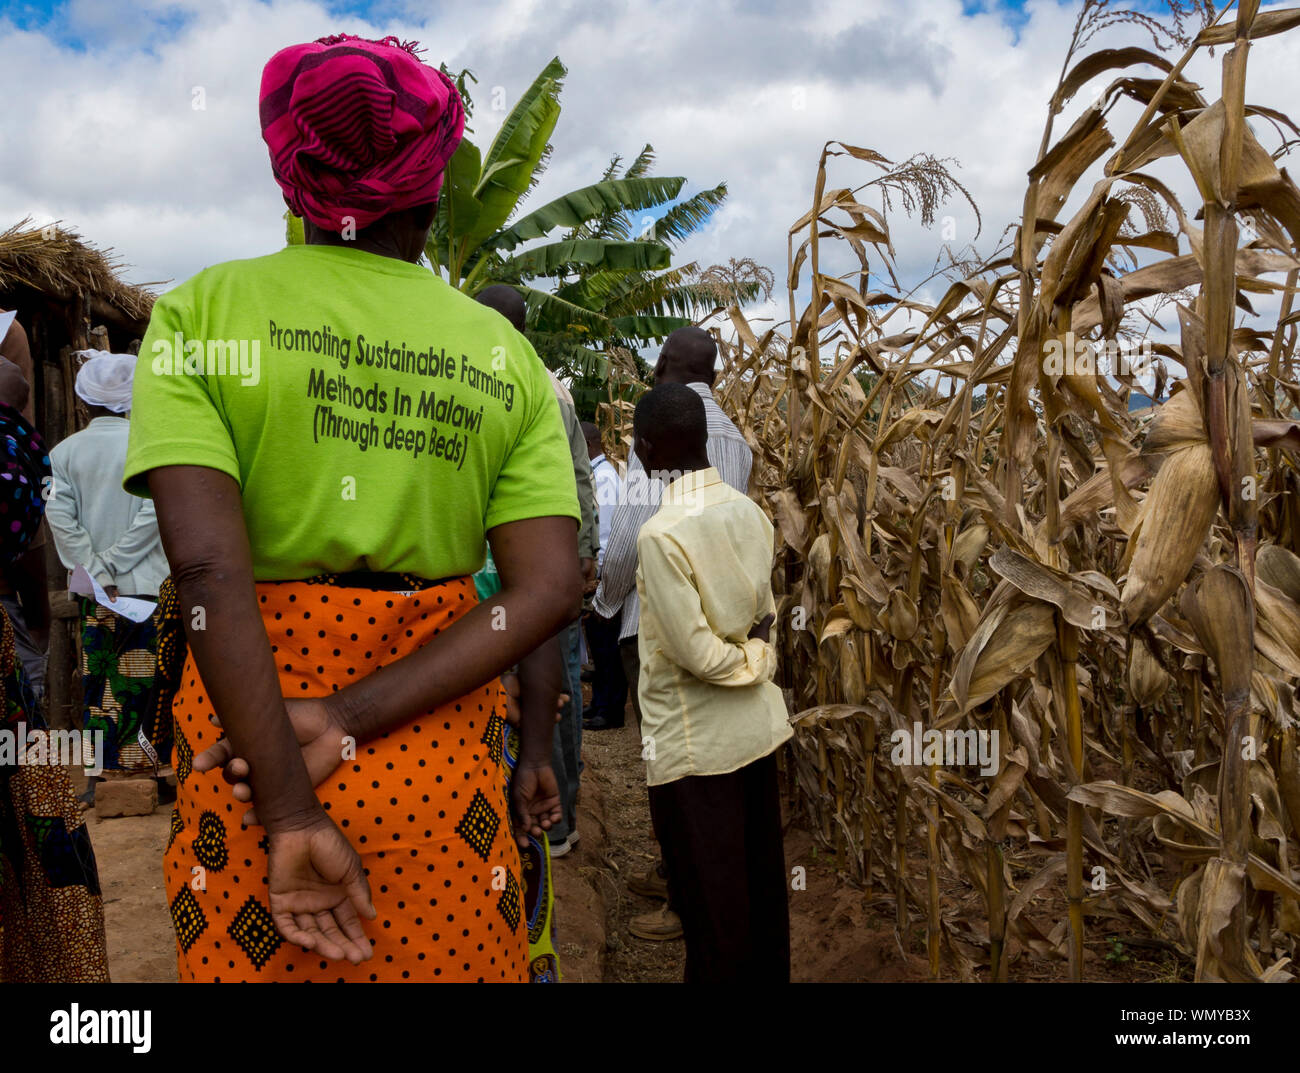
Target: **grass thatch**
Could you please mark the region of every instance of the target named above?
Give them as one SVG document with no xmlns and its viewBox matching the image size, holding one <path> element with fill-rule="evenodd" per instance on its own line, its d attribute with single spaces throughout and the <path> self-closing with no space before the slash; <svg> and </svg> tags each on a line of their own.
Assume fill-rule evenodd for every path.
<svg viewBox="0 0 1300 1073">
<path fill-rule="evenodd" d="M 0 294 L 26 288 L 43 293 L 58 301 L 70 301 L 79 293 L 110 307 L 129 320 L 147 321 L 155 298 L 147 289 L 122 282 L 116 275 L 122 264 L 114 258 L 111 250 L 100 250 L 84 242 L 77 233 L 58 222 L 39 228 L 31 227 L 27 217 L 0 235 Z"/>
</svg>

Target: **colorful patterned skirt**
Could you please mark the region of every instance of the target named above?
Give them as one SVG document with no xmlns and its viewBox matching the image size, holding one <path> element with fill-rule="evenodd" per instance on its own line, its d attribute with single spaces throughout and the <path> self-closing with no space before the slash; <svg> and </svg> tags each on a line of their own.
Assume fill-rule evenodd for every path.
<svg viewBox="0 0 1300 1073">
<path fill-rule="evenodd" d="M 524 888 L 525 921 L 528 937 L 529 983 L 559 983 L 562 978 L 554 943 L 554 900 L 549 843 L 546 838 L 537 838 L 529 834 L 527 848 L 520 850 Z M 506 758 L 512 783 L 521 747 L 521 738 L 515 727 L 507 727 Z"/>
<path fill-rule="evenodd" d="M 365 924 L 375 957 L 359 966 L 324 959 L 284 942 L 271 921 L 266 893 L 266 833 L 262 827 L 240 827 L 246 806 L 235 800 L 220 772 L 193 772 L 192 757 L 214 743 L 219 733 L 209 720 L 212 709 L 192 658 L 187 654 L 173 706 L 178 793 L 164 864 L 166 890 L 176 934 L 181 981 L 525 981 L 529 973 L 520 856 L 510 830 L 506 792 L 504 700 L 496 680 L 357 748 L 317 789 L 319 800 L 362 857 L 378 918 Z M 469 577 L 440 582 L 409 582 L 414 592 L 359 586 L 351 576 L 256 585 L 284 696 L 323 696 L 426 644 L 477 603 Z"/>
<path fill-rule="evenodd" d="M 0 982 L 108 982 L 102 899 L 94 855 L 81 810 L 64 767 L 49 763 L 18 764 L 16 750 L 12 762 L 0 761 Z M 32 732 L 44 733 L 46 728 L 14 648 L 13 628 L 7 615 L 0 608 L 0 728 L 14 746 L 21 734 L 24 746 L 32 743 Z"/>
<path fill-rule="evenodd" d="M 554 902 L 549 841 L 528 835 L 528 848 L 521 850 L 524 881 L 524 899 L 529 948 L 529 983 L 558 983 L 562 977 L 554 945 L 555 924 L 553 912 Z M 501 588 L 499 576 L 489 548 L 484 567 L 472 577 L 480 602 L 497 594 Z M 517 728 L 507 727 L 506 758 L 512 785 L 522 742 Z"/>
<path fill-rule="evenodd" d="M 102 734 L 103 754 L 98 760 L 104 769 L 132 772 L 155 771 L 161 759 L 150 742 L 150 729 L 156 708 L 157 674 L 157 612 L 150 618 L 137 624 L 90 599 L 81 598 L 82 677 L 85 730 Z"/>
</svg>

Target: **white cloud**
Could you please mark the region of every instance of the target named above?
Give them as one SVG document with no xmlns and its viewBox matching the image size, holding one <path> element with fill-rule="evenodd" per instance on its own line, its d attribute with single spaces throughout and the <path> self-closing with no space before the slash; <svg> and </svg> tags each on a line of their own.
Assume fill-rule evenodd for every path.
<svg viewBox="0 0 1300 1073">
<path fill-rule="evenodd" d="M 100 5 L 77 1 L 65 16 L 73 32 L 94 45 L 82 51 L 0 21 L 0 141 L 6 161 L 0 176 L 0 219 L 61 218 L 127 260 L 132 280 L 184 279 L 208 263 L 269 252 L 282 242 L 281 199 L 272 178 L 256 120 L 261 66 L 280 46 L 338 31 L 419 39 L 431 61 L 472 68 L 478 78 L 475 139 L 485 144 L 503 116 L 489 107 L 493 87 L 503 86 L 508 104 L 556 53 L 569 66 L 552 167 L 533 196 L 538 202 L 594 180 L 609 158 L 654 143 L 660 174 L 685 174 L 693 191 L 726 179 L 731 197 L 708 230 L 685 245 L 684 256 L 709 262 L 751 256 L 785 277 L 787 228 L 810 207 L 818 154 L 828 139 L 871 147 L 898 161 L 922 150 L 960 161 L 959 175 L 984 212 L 980 250 L 990 251 L 1004 227 L 1016 219 L 1074 15 L 1072 7 L 1036 0 L 1017 36 L 995 13 L 964 16 L 957 0 L 815 0 L 809 5 L 738 3 L 705 6 L 685 0 L 595 3 L 506 0 L 445 7 L 429 19 L 425 5 L 409 5 L 405 18 L 377 25 L 301 0 L 120 4 L 111 18 Z M 1249 98 L 1284 109 L 1296 94 L 1300 40 L 1292 35 L 1258 42 L 1251 54 Z M 895 241 L 904 273 L 913 280 L 930 271 L 942 242 L 938 225 L 930 231 L 894 212 Z M 846 158 L 831 163 L 831 185 L 858 186 L 874 174 L 869 166 Z M 1217 96 L 1218 60 L 1203 56 L 1188 71 Z M 961 244 L 973 238 L 974 215 L 960 202 L 950 205 Z M 1093 44 L 1145 43 L 1131 29 Z M 1089 94 L 1086 88 L 1055 129 L 1062 134 Z M 1138 112 L 1127 107 L 1112 126 L 1121 137 Z M 193 109 L 195 87 L 202 87 L 206 109 Z M 829 253 L 832 271 L 852 267 Z"/>
</svg>

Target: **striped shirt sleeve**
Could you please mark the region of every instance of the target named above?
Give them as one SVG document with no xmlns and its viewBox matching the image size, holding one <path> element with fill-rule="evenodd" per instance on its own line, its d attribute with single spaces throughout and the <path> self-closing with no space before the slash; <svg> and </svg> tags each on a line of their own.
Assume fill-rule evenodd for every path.
<svg viewBox="0 0 1300 1073">
<path fill-rule="evenodd" d="M 657 513 L 663 490 L 658 481 L 651 480 L 634 454 L 630 458 L 618 505 L 614 511 L 610 529 L 609 546 L 605 549 L 600 582 L 593 605 L 598 614 L 607 618 L 616 614 L 630 595 L 635 602 L 637 558 L 637 541 L 642 525 Z M 635 633 L 635 615 L 629 624 L 629 608 L 625 608 L 623 630 L 631 626 L 631 633 Z"/>
<path fill-rule="evenodd" d="M 661 483 L 649 479 L 634 453 L 629 460 L 621 501 L 613 516 L 608 548 L 604 552 L 600 584 L 592 605 L 601 617 L 612 617 L 622 609 L 620 641 L 635 636 L 638 631 L 640 605 L 636 589 L 637 541 L 642 525 L 658 512 L 662 494 Z M 687 385 L 700 395 L 705 407 L 708 436 L 707 452 L 710 463 L 726 483 L 746 496 L 752 467 L 752 453 L 740 432 L 714 399 L 708 385 L 700 382 Z"/>
</svg>

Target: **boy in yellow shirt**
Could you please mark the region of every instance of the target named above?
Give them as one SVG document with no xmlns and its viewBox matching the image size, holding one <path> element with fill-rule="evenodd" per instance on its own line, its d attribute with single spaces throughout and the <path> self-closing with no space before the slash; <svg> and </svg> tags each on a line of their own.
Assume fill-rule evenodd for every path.
<svg viewBox="0 0 1300 1073">
<path fill-rule="evenodd" d="M 642 527 L 638 539 L 637 589 L 641 605 L 639 695 L 652 820 L 664 854 L 671 904 L 681 917 L 687 949 L 686 982 L 786 982 L 789 978 L 789 923 L 775 752 L 792 734 L 780 689 L 772 682 L 776 656 L 768 637 L 775 610 L 770 580 L 774 532 L 757 504 L 727 485 L 708 461 L 706 415 L 700 396 L 683 384 L 663 384 L 641 398 L 634 415 L 635 450 L 645 469 L 666 484 L 660 511 Z"/>
</svg>

